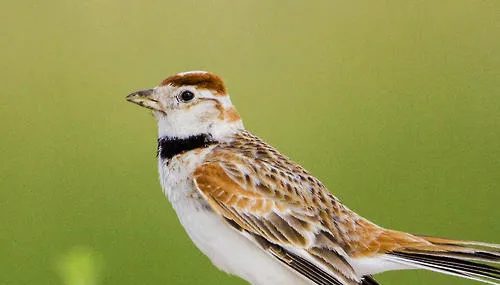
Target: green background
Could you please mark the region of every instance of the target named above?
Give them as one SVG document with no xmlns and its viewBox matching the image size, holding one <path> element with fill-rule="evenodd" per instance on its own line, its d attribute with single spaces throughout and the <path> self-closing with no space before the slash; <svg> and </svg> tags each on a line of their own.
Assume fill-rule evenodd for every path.
<svg viewBox="0 0 500 285">
<path fill-rule="evenodd" d="M 9 0 L 0 2 L 0 75 L 2 84 L 0 94 L 0 284 L 54 285 L 59 284 L 246 284 L 215 269 L 187 238 L 158 183 L 155 155 L 157 125 L 148 111 L 125 101 L 125 96 L 135 90 L 153 87 L 166 76 L 186 70 L 208 70 L 219 74 L 226 80 L 233 102 L 243 117 L 246 127 L 310 170 L 350 208 L 381 225 L 415 233 L 485 241 L 499 243 L 500 154 L 500 0 L 481 1 L 243 1 L 85 0 L 17 1 Z M 376 276 L 383 284 L 470 284 L 474 282 L 422 271 L 399 271 Z M 88 277 L 89 282 L 69 281 L 73 271 Z"/>
</svg>

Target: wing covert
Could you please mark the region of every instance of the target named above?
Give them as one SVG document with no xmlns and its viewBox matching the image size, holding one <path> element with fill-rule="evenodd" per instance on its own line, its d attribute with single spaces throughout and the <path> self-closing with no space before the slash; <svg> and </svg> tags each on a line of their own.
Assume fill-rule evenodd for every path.
<svg viewBox="0 0 500 285">
<path fill-rule="evenodd" d="M 337 240 L 329 230 L 324 218 L 331 215 L 328 210 L 321 211 L 321 207 L 312 204 L 317 202 L 312 189 L 309 195 L 304 195 L 298 180 L 288 177 L 286 171 L 277 169 L 273 171 L 266 169 L 267 165 L 256 163 L 237 163 L 242 158 L 237 156 L 229 158 L 220 155 L 218 159 L 212 158 L 198 168 L 194 172 L 195 185 L 207 200 L 211 207 L 229 222 L 233 226 L 242 231 L 263 249 L 301 275 L 318 284 L 355 285 L 362 281 L 356 274 L 346 259 L 346 254 Z"/>
</svg>

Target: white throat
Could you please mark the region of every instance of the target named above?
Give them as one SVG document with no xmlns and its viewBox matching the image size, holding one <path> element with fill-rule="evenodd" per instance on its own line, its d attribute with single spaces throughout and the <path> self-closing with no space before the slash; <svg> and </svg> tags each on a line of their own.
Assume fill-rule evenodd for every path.
<svg viewBox="0 0 500 285">
<path fill-rule="evenodd" d="M 185 138 L 200 134 L 209 134 L 216 140 L 221 142 L 226 141 L 232 137 L 236 133 L 245 128 L 241 120 L 234 122 L 228 123 L 224 121 L 215 121 L 210 123 L 202 124 L 192 120 L 194 119 L 188 114 L 181 113 L 168 115 L 162 114 L 164 113 L 154 112 L 158 122 L 158 137 L 170 137 Z"/>
</svg>

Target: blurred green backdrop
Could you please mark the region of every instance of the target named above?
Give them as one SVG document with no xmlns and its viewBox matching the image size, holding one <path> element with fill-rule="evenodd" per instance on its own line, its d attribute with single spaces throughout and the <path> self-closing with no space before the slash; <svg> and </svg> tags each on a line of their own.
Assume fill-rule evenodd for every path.
<svg viewBox="0 0 500 285">
<path fill-rule="evenodd" d="M 0 3 L 1 56 L 0 153 L 0 284 L 70 284 L 70 272 L 90 272 L 89 284 L 246 284 L 215 269 L 187 237 L 159 187 L 155 158 L 156 124 L 147 111 L 123 100 L 129 92 L 153 86 L 172 73 L 196 69 L 210 70 L 224 77 L 231 95 L 248 128 L 309 169 L 352 209 L 384 226 L 417 233 L 494 242 L 499 242 L 500 154 L 500 1 L 477 1 L 183 1 L 146 0 L 142 1 L 90 0 L 4 1 Z M 377 279 L 386 284 L 470 284 L 474 283 L 424 271 L 382 273 Z"/>
</svg>

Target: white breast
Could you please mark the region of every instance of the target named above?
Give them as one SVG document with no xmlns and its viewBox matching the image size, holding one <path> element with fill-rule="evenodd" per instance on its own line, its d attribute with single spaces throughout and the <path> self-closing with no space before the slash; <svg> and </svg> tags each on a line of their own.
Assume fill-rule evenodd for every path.
<svg viewBox="0 0 500 285">
<path fill-rule="evenodd" d="M 195 244 L 203 253 L 209 257 L 213 264 L 225 272 L 239 276 L 254 285 L 294 285 L 313 284 L 289 269 L 279 261 L 264 251 L 241 233 L 229 226 L 218 214 L 213 211 L 205 200 L 194 186 L 192 176 L 194 169 L 202 163 L 204 156 L 213 148 L 208 148 L 201 153 L 196 154 L 192 151 L 185 154 L 174 157 L 168 164 L 160 159 L 159 164 L 160 180 L 164 192 L 172 204 L 182 225 Z"/>
</svg>

